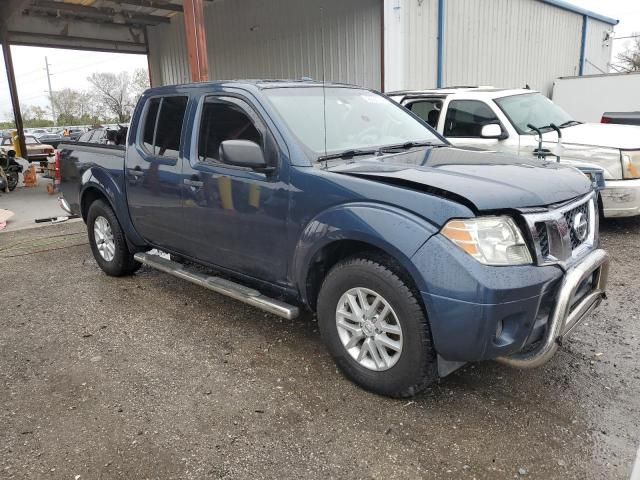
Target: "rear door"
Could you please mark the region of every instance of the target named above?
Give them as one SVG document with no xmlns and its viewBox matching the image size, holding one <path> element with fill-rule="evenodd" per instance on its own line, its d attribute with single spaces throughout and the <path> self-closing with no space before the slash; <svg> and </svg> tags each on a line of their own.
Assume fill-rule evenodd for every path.
<svg viewBox="0 0 640 480">
<path fill-rule="evenodd" d="M 137 130 L 127 150 L 125 174 L 126 178 L 127 200 L 132 221 L 139 234 L 152 244 L 172 250 L 179 250 L 183 237 L 183 231 L 181 217 L 181 154 L 184 120 L 189 99 L 187 95 L 172 95 L 151 97 L 147 98 Z"/>
<path fill-rule="evenodd" d="M 287 245 L 286 224 L 289 197 L 287 164 L 281 161 L 281 150 L 260 111 L 245 98 L 232 94 L 219 94 L 202 97 L 195 117 L 194 136 L 189 157 L 185 159 L 183 173 L 185 231 L 188 236 L 187 255 L 221 267 L 272 283 L 283 283 L 286 277 L 287 259 Z M 220 144 L 226 140 L 247 140 L 257 143 L 262 149 L 268 164 L 272 167 L 270 171 L 261 171 L 225 164 L 219 155 Z"/>
</svg>

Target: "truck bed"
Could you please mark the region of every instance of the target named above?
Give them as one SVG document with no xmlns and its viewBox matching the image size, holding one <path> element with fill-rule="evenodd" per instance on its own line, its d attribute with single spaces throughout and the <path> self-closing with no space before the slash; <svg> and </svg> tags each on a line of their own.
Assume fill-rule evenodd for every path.
<svg viewBox="0 0 640 480">
<path fill-rule="evenodd" d="M 69 204 L 74 214 L 81 214 L 80 203 L 80 194 L 84 183 L 82 178 L 90 168 L 90 175 L 97 177 L 104 175 L 113 179 L 120 190 L 124 191 L 124 176 L 125 146 L 119 145 L 108 145 L 88 143 L 63 143 L 59 144 L 61 177 L 60 190 Z"/>
</svg>

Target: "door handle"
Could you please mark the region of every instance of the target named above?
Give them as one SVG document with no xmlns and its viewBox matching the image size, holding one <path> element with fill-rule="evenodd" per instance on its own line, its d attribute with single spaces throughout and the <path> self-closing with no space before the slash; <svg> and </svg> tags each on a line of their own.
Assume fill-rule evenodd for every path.
<svg viewBox="0 0 640 480">
<path fill-rule="evenodd" d="M 188 179 L 184 179 L 183 182 L 184 184 L 192 187 L 196 187 L 198 188 L 203 187 L 204 183 L 204 182 L 197 180 Z"/>
<path fill-rule="evenodd" d="M 133 169 L 128 169 L 128 173 L 133 176 L 138 177 L 140 177 L 144 175 L 144 173 L 141 169 L 140 167 L 136 167 Z"/>
</svg>

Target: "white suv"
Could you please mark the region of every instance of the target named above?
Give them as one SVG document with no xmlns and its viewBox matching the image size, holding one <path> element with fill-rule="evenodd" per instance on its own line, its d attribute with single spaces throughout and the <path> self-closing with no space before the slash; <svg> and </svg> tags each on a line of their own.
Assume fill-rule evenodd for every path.
<svg viewBox="0 0 640 480">
<path fill-rule="evenodd" d="M 538 92 L 526 89 L 501 89 L 490 87 L 458 87 L 453 88 L 417 91 L 403 91 L 386 94 L 422 118 L 454 145 L 479 148 L 527 156 L 538 155 L 539 140 L 534 127 L 542 131 L 543 153 L 549 155 L 548 160 L 560 157 L 560 161 L 580 167 L 599 167 L 604 170 L 606 186 L 601 193 L 605 217 L 640 216 L 640 126 L 605 124 L 586 124 L 577 121 L 546 97 Z M 560 131 L 562 138 L 558 142 L 558 134 L 554 127 Z"/>
</svg>

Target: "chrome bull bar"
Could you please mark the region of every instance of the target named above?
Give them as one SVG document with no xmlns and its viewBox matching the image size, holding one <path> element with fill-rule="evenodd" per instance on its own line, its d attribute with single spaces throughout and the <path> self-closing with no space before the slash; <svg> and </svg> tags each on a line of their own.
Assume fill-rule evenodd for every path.
<svg viewBox="0 0 640 480">
<path fill-rule="evenodd" d="M 498 361 L 507 365 L 520 368 L 534 368 L 543 365 L 553 357 L 562 341 L 574 328 L 580 322 L 597 307 L 605 296 L 605 291 L 608 277 L 609 263 L 609 257 L 606 251 L 599 249 L 590 253 L 578 264 L 567 271 L 563 280 L 554 309 L 544 336 L 537 347 L 530 351 L 516 353 L 509 356 L 499 357 Z M 571 303 L 580 285 L 594 273 L 596 274 L 593 290 L 588 294 L 572 309 Z"/>
</svg>

